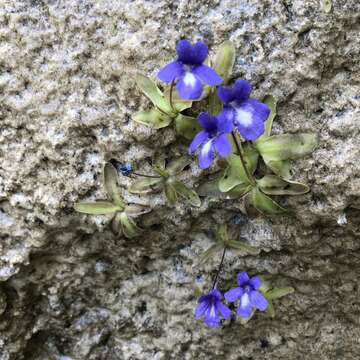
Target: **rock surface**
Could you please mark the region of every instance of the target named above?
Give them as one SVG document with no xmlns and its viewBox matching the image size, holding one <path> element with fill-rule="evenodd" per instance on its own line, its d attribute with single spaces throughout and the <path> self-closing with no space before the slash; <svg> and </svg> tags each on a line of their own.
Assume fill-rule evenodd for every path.
<svg viewBox="0 0 360 360">
<path fill-rule="evenodd" d="M 204 1 L 88 0 L 0 0 L 0 360 L 163 359 L 196 360 L 209 359 L 249 360 L 266 359 L 357 359 L 360 352 L 360 219 L 360 139 L 359 134 L 360 102 L 360 4 L 358 0 L 334 0 L 329 13 L 318 0 L 210 0 Z M 293 286 L 297 292 L 276 302 L 276 318 L 272 320 L 259 313 L 245 326 L 235 319 L 216 330 L 208 329 L 192 315 L 197 296 L 208 289 L 220 258 L 220 254 L 203 267 L 197 267 L 198 258 L 213 242 L 209 229 L 214 222 L 229 222 L 241 210 L 241 202 L 225 200 L 210 204 L 207 200 L 197 211 L 181 204 L 171 211 L 161 196 L 137 197 L 126 194 L 127 178 L 120 178 L 127 200 L 150 205 L 154 209 L 144 236 L 132 241 L 115 237 L 108 229 L 109 217 L 80 215 L 73 210 L 74 202 L 84 199 L 100 199 L 105 196 L 99 176 L 104 159 L 115 158 L 122 162 L 135 161 L 141 168 L 148 169 L 150 159 L 159 147 L 172 156 L 185 150 L 182 144 L 174 145 L 175 135 L 171 128 L 157 132 L 134 124 L 130 119 L 132 112 L 149 105 L 134 85 L 133 77 L 136 72 L 154 76 L 158 68 L 173 58 L 175 43 L 182 37 L 207 42 L 213 52 L 223 40 L 232 39 L 237 51 L 234 78 L 246 78 L 253 83 L 257 98 L 269 93 L 279 97 L 279 111 L 274 131 L 306 131 L 320 133 L 320 146 L 311 156 L 295 163 L 295 178 L 311 185 L 312 193 L 286 200 L 295 213 L 294 217 L 267 218 L 257 215 L 243 220 L 244 224 L 232 226 L 232 230 L 262 250 L 257 256 L 228 253 L 221 279 L 225 289 L 240 269 L 269 276 L 277 286 Z M 193 183 L 200 173 L 195 163 L 187 173 L 188 180 Z"/>
</svg>

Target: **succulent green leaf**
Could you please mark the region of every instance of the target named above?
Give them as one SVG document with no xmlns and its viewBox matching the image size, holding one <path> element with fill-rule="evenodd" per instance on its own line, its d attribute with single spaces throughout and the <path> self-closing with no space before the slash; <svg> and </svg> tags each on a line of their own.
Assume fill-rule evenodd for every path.
<svg viewBox="0 0 360 360">
<path fill-rule="evenodd" d="M 76 203 L 74 206 L 75 210 L 79 212 L 88 214 L 99 215 L 111 214 L 123 210 L 123 208 L 111 202 L 107 201 L 97 201 L 95 202 L 84 202 Z"/>
<path fill-rule="evenodd" d="M 151 211 L 151 208 L 148 207 L 140 204 L 131 204 L 126 206 L 124 211 L 128 216 L 132 216 L 134 217 L 142 215 L 147 213 Z"/>
<path fill-rule="evenodd" d="M 314 134 L 309 134 L 301 133 L 299 134 L 285 134 L 272 136 L 265 140 L 258 143 L 256 143 L 256 147 L 264 159 L 266 163 L 270 161 L 277 161 L 291 159 L 297 159 L 309 154 L 314 150 L 318 143 L 317 136 Z"/>
<path fill-rule="evenodd" d="M 332 0 L 324 0 L 320 1 L 322 2 L 322 9 L 323 9 L 325 13 L 330 13 L 332 9 Z"/>
<path fill-rule="evenodd" d="M 277 175 L 284 179 L 290 179 L 292 175 L 291 174 L 291 161 L 289 160 L 269 161 L 266 157 L 263 157 L 263 159 L 268 168 L 270 169 Z"/>
<path fill-rule="evenodd" d="M 266 293 L 266 298 L 269 300 L 274 300 L 282 297 L 292 293 L 296 290 L 295 289 L 291 287 L 286 287 L 282 288 L 275 288 L 271 290 Z"/>
<path fill-rule="evenodd" d="M 171 183 L 166 182 L 165 185 L 165 194 L 168 202 L 171 206 L 175 205 L 178 199 L 177 192 Z"/>
<path fill-rule="evenodd" d="M 249 184 L 240 184 L 236 186 L 228 192 L 227 193 L 223 193 L 221 194 L 226 195 L 225 198 L 228 199 L 236 199 L 240 198 L 244 196 L 252 190 L 253 186 Z"/>
<path fill-rule="evenodd" d="M 172 102 L 174 109 L 178 112 L 180 112 L 189 108 L 191 108 L 192 104 L 192 101 L 187 101 L 181 98 L 176 90 L 173 87 Z M 167 100 L 171 108 L 170 99 L 170 91 L 171 87 L 169 86 L 165 89 L 164 93 L 165 97 Z"/>
<path fill-rule="evenodd" d="M 227 246 L 234 249 L 243 251 L 252 255 L 256 255 L 260 253 L 260 249 L 258 249 L 250 245 L 249 245 L 243 241 L 239 240 L 230 240 L 227 242 Z"/>
<path fill-rule="evenodd" d="M 164 178 L 168 178 L 170 174 L 169 173 L 162 165 L 155 165 L 153 168 L 153 169 L 160 177 Z"/>
<path fill-rule="evenodd" d="M 136 112 L 136 113 L 132 115 L 132 119 L 136 122 L 144 125 L 149 126 L 155 129 L 160 129 L 166 127 L 172 122 L 172 118 L 169 116 L 165 114 L 154 108 L 154 109 L 143 111 Z"/>
<path fill-rule="evenodd" d="M 218 226 L 216 232 L 216 238 L 219 243 L 227 245 L 225 244 L 227 244 L 229 240 L 228 235 L 227 228 L 226 224 L 222 224 Z"/>
<path fill-rule="evenodd" d="M 123 209 L 125 205 L 122 198 L 120 194 L 118 183 L 118 175 L 117 171 L 114 166 L 110 163 L 106 163 L 104 166 L 103 172 L 104 186 L 106 191 L 109 198 L 109 200 L 113 201 L 116 205 Z"/>
<path fill-rule="evenodd" d="M 268 105 L 271 111 L 265 123 L 265 130 L 264 134 L 255 141 L 255 143 L 258 143 L 265 140 L 270 136 L 272 128 L 274 118 L 275 118 L 277 113 L 276 109 L 277 105 L 277 100 L 274 96 L 270 95 L 268 95 L 264 98 L 263 102 Z"/>
<path fill-rule="evenodd" d="M 117 212 L 113 218 L 111 222 L 111 228 L 114 234 L 118 235 L 120 233 L 121 229 L 121 213 L 123 212 Z"/>
<path fill-rule="evenodd" d="M 275 312 L 273 304 L 271 300 L 268 300 L 268 305 L 267 312 L 266 312 L 269 317 L 274 318 L 275 318 Z"/>
<path fill-rule="evenodd" d="M 138 180 L 131 184 L 129 188 L 129 192 L 136 194 L 143 194 L 151 192 L 160 190 L 163 185 L 163 179 L 160 177 L 156 178 L 145 178 Z"/>
<path fill-rule="evenodd" d="M 223 195 L 224 194 L 220 192 L 219 187 L 219 179 L 217 178 L 212 180 L 204 182 L 199 185 L 196 190 L 197 190 L 198 195 L 202 196 L 206 196 L 217 197 L 221 195 Z"/>
<path fill-rule="evenodd" d="M 120 220 L 122 231 L 125 237 L 129 238 L 133 238 L 139 235 L 142 231 L 142 229 L 138 227 L 134 221 L 129 217 L 127 215 L 125 212 L 122 212 L 120 216 Z"/>
<path fill-rule="evenodd" d="M 261 277 L 262 283 L 261 281 L 261 285 L 259 289 L 265 296 L 267 294 L 265 293 L 271 289 L 271 286 L 269 282 L 264 280 Z"/>
<path fill-rule="evenodd" d="M 201 128 L 196 119 L 196 118 L 190 116 L 186 116 L 179 113 L 175 119 L 175 126 L 177 133 L 178 133 L 184 137 L 189 140 L 192 140 L 196 133 L 200 131 L 202 129 Z"/>
<path fill-rule="evenodd" d="M 185 155 L 172 161 L 166 168 L 170 175 L 175 175 L 179 173 L 187 166 L 191 163 L 192 159 L 188 156 Z"/>
<path fill-rule="evenodd" d="M 216 54 L 214 62 L 213 67 L 217 73 L 221 76 L 224 81 L 225 85 L 228 81 L 232 72 L 235 60 L 235 49 L 234 44 L 230 41 L 224 41 L 220 46 Z"/>
<path fill-rule="evenodd" d="M 223 245 L 221 244 L 214 244 L 201 255 L 199 259 L 198 266 L 205 264 L 209 259 L 213 257 L 216 253 L 222 249 L 223 249 Z"/>
<path fill-rule="evenodd" d="M 222 110 L 223 106 L 223 105 L 218 95 L 217 96 L 217 92 L 214 88 L 213 91 L 210 93 L 208 103 L 208 113 L 214 116 L 215 116 Z"/>
<path fill-rule="evenodd" d="M 275 175 L 267 175 L 257 181 L 258 185 L 263 193 L 269 195 L 299 195 L 307 193 L 310 190 L 308 186 L 304 184 L 298 182 L 281 179 L 281 178 Z"/>
<path fill-rule="evenodd" d="M 250 194 L 250 200 L 252 204 L 256 209 L 262 213 L 269 214 L 281 214 L 287 211 L 286 210 L 278 204 L 272 199 L 266 195 L 262 193 L 258 187 L 254 187 Z"/>
<path fill-rule="evenodd" d="M 170 186 L 174 188 L 177 193 L 191 204 L 192 206 L 199 207 L 201 206 L 201 201 L 198 195 L 194 190 L 189 188 L 181 182 L 173 178 L 169 178 L 168 182 Z"/>
<path fill-rule="evenodd" d="M 156 155 L 152 160 L 152 167 L 154 168 L 158 168 L 165 169 L 166 163 L 166 157 L 164 153 L 158 153 L 160 154 L 156 154 Z"/>
<path fill-rule="evenodd" d="M 138 74 L 136 77 L 136 82 L 138 86 L 142 91 L 158 109 L 168 114 L 172 114 L 172 109 L 169 103 L 160 90 L 154 81 L 144 75 Z"/>
<path fill-rule="evenodd" d="M 222 192 L 228 192 L 236 186 L 240 184 L 245 184 L 247 185 L 252 182 L 250 180 L 247 176 L 244 168 L 239 156 L 232 153 L 227 159 L 229 164 L 225 171 L 223 176 L 219 182 L 219 190 Z M 245 155 L 244 158 L 247 164 L 249 172 L 253 169 L 253 158 Z"/>
</svg>

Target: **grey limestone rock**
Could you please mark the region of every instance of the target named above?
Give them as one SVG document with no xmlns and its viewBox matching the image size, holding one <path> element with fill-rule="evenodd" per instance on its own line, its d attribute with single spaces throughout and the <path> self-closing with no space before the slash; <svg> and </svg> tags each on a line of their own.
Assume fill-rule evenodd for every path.
<svg viewBox="0 0 360 360">
<path fill-rule="evenodd" d="M 360 4 L 358 0 L 333 0 L 330 13 L 319 0 L 157 0 L 0 0 L 0 360 L 102 360 L 303 359 L 358 359 L 360 352 L 360 175 L 360 139 L 359 134 L 360 104 Z M 193 316 L 197 296 L 208 289 L 220 258 L 220 253 L 204 266 L 197 266 L 198 258 L 213 242 L 210 229 L 215 222 L 230 222 L 242 209 L 241 201 L 204 201 L 199 210 L 181 204 L 172 209 L 167 207 L 162 195 L 139 197 L 126 193 L 129 179 L 121 177 L 125 199 L 150 206 L 154 210 L 146 218 L 147 229 L 142 237 L 132 240 L 114 236 L 108 228 L 108 216 L 85 216 L 73 211 L 74 202 L 86 199 L 100 199 L 105 196 L 100 175 L 103 162 L 111 157 L 123 162 L 133 161 L 146 170 L 156 150 L 161 148 L 173 157 L 187 149 L 178 142 L 171 127 L 158 132 L 131 122 L 131 113 L 149 105 L 134 85 L 134 75 L 138 72 L 151 76 L 174 56 L 174 46 L 181 37 L 205 40 L 213 52 L 226 39 L 234 42 L 237 54 L 233 77 L 249 79 L 253 84 L 257 98 L 273 93 L 279 100 L 275 132 L 314 132 L 319 134 L 320 145 L 313 155 L 296 162 L 294 179 L 310 184 L 312 191 L 304 196 L 286 198 L 286 204 L 294 210 L 296 216 L 268 218 L 258 215 L 232 222 L 232 230 L 260 249 L 259 255 L 228 254 L 221 277 L 223 287 L 229 285 L 237 272 L 243 270 L 269 275 L 277 286 L 294 286 L 295 293 L 276 302 L 276 319 L 270 319 L 260 313 L 244 326 L 234 318 L 219 329 L 209 329 Z M 194 163 L 186 174 L 188 183 L 196 184 L 200 171 Z"/>
</svg>

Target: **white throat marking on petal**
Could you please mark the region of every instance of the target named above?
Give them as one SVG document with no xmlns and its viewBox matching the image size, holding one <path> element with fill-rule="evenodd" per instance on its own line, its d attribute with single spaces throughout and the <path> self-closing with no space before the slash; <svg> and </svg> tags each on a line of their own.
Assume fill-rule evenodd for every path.
<svg viewBox="0 0 360 360">
<path fill-rule="evenodd" d="M 183 80 L 186 86 L 195 87 L 196 81 L 197 81 L 195 76 L 190 72 L 186 72 L 185 77 L 184 75 Z"/>
<path fill-rule="evenodd" d="M 246 292 L 241 298 L 241 308 L 244 308 L 248 306 L 246 305 L 248 305 L 250 301 L 249 296 Z"/>
<path fill-rule="evenodd" d="M 213 303 L 210 309 L 210 317 L 216 317 L 215 309 L 215 305 Z"/>
<path fill-rule="evenodd" d="M 252 113 L 244 110 L 240 108 L 235 108 L 236 114 L 236 122 L 246 127 L 250 126 L 253 122 L 252 115 Z"/>
</svg>

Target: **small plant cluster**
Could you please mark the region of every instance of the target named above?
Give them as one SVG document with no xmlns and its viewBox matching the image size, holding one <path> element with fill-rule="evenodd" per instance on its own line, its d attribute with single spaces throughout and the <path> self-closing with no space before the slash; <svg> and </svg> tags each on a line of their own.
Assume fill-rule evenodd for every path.
<svg viewBox="0 0 360 360">
<path fill-rule="evenodd" d="M 272 318 L 276 317 L 273 305 L 273 300 L 278 299 L 295 291 L 292 287 L 276 288 L 272 288 L 269 282 L 263 279 L 259 276 L 254 276 L 250 278 L 246 272 L 241 272 L 237 274 L 237 286 L 229 290 L 223 294 L 218 290 L 218 280 L 224 261 L 227 249 L 243 250 L 249 253 L 258 254 L 257 249 L 240 240 L 235 240 L 228 236 L 227 226 L 223 224 L 217 227 L 216 236 L 216 243 L 205 252 L 201 258 L 201 262 L 205 262 L 219 250 L 223 248 L 221 261 L 217 272 L 215 276 L 211 290 L 205 295 L 200 296 L 195 312 L 195 317 L 203 317 L 206 325 L 210 327 L 218 327 L 222 319 L 229 319 L 232 313 L 228 306 L 223 303 L 223 296 L 227 302 L 236 304 L 236 313 L 243 325 L 250 320 L 257 310 L 265 312 Z"/>
<path fill-rule="evenodd" d="M 138 88 L 152 101 L 153 107 L 147 110 L 137 112 L 132 116 L 135 122 L 157 129 L 173 126 L 179 135 L 190 142 L 187 154 L 168 163 L 163 159 L 153 159 L 152 174 L 142 174 L 135 171 L 133 164 L 122 164 L 115 166 L 110 163 L 105 164 L 103 174 L 108 200 L 91 203 L 84 202 L 75 204 L 75 210 L 89 214 L 114 214 L 111 228 L 129 238 L 137 236 L 142 232 L 133 219 L 151 210 L 141 205 L 124 203 L 118 187 L 118 172 L 125 176 L 137 178 L 128 189 L 130 193 L 141 194 L 163 191 L 170 207 L 182 199 L 195 208 L 201 206 L 201 196 L 221 197 L 227 199 L 245 198 L 247 204 L 251 205 L 261 213 L 271 215 L 285 213 L 286 209 L 275 201 L 273 196 L 288 195 L 300 195 L 310 191 L 308 186 L 292 180 L 291 161 L 310 154 L 317 145 L 317 135 L 305 133 L 272 135 L 271 131 L 276 112 L 277 100 L 270 94 L 260 101 L 251 97 L 252 85 L 246 80 L 237 80 L 230 85 L 231 74 L 235 59 L 235 48 L 230 41 L 223 42 L 214 57 L 208 57 L 208 47 L 202 42 L 192 44 L 186 40 L 180 40 L 176 46 L 177 58 L 158 71 L 158 78 L 166 84 L 162 91 L 153 80 L 142 75 L 135 77 Z M 244 272 L 238 274 L 238 286 L 225 293 L 225 299 L 229 302 L 239 302 L 237 313 L 240 317 L 249 319 L 256 309 L 273 314 L 272 300 L 289 293 L 289 289 L 270 289 L 269 285 L 256 276 L 251 278 Z M 220 226 L 220 237 L 224 250 L 222 260 L 211 291 L 200 298 L 195 312 L 196 316 L 203 316 L 207 325 L 218 326 L 221 318 L 229 318 L 231 311 L 221 302 L 222 296 L 217 287 L 217 280 L 227 248 L 243 249 L 247 244 L 227 239 L 226 229 Z M 196 190 L 191 188 L 179 180 L 179 176 L 193 160 L 194 155 L 198 158 L 199 168 L 210 169 L 216 161 L 213 172 L 200 183 Z M 218 244 L 204 254 L 203 260 L 219 248 Z M 198 108 L 206 110 L 199 113 Z"/>
</svg>

